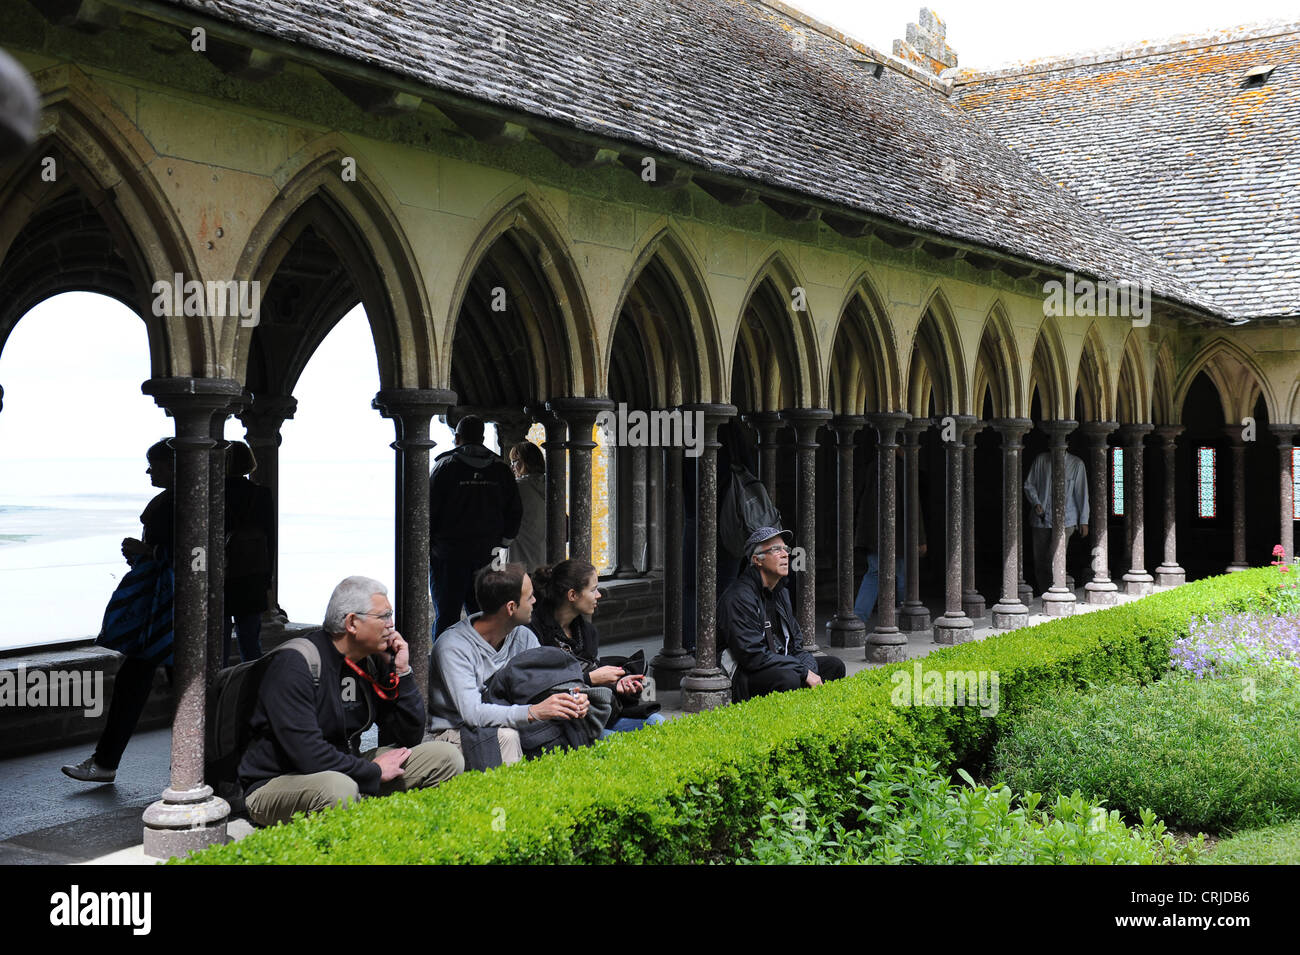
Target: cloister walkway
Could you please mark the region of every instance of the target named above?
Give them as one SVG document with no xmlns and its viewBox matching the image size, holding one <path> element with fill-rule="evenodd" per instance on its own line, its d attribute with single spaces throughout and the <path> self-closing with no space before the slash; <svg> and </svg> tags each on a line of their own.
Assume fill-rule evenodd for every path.
<svg viewBox="0 0 1300 955">
<path fill-rule="evenodd" d="M 0 806 L 0 864 L 154 864 L 158 861 L 143 854 L 141 811 L 154 800 L 168 773 L 172 735 L 169 727 L 135 734 L 113 786 L 88 786 L 65 778 L 58 767 L 82 759 L 90 746 L 86 743 L 0 761 L 5 799 Z M 863 647 L 831 648 L 825 638 L 819 640 L 823 653 L 832 653 L 845 660 L 848 676 L 878 665 L 866 661 Z M 608 652 L 629 654 L 641 648 L 649 659 L 663 646 L 662 635 L 609 643 Z M 931 630 L 907 634 L 906 659 L 916 659 L 942 647 L 933 641 Z M 669 719 L 683 715 L 680 690 L 661 692 L 658 697 Z M 253 830 L 242 815 L 229 821 L 230 836 L 240 838 Z M 1005 631 L 992 630 L 987 617 L 977 620 L 973 639 L 982 640 Z M 1053 619 L 1042 614 L 1039 600 L 1032 601 L 1028 627 Z M 1105 607 L 1085 603 L 1085 591 L 1078 589 L 1076 613 L 1088 613 Z M 940 600 L 929 608 L 936 617 L 944 612 Z M 1118 604 L 1142 598 L 1117 594 Z M 819 620 L 821 634 L 830 620 L 829 613 Z M 868 632 L 875 624 L 874 617 L 868 621 Z M 1156 592 L 1173 588 L 1157 587 Z"/>
</svg>

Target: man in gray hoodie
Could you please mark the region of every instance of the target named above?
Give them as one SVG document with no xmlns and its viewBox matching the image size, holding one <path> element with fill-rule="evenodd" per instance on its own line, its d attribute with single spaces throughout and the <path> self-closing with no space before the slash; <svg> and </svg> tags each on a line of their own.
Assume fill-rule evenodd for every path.
<svg viewBox="0 0 1300 955">
<path fill-rule="evenodd" d="M 513 475 L 501 458 L 483 445 L 484 421 L 476 415 L 465 415 L 457 424 L 454 449 L 437 456 L 430 478 L 430 586 L 435 609 L 434 640 L 460 620 L 463 609 L 478 611 L 473 586 L 474 573 L 493 560 L 493 550 L 518 534 L 522 513 L 520 496 Z"/>
<path fill-rule="evenodd" d="M 535 704 L 503 705 L 482 702 L 486 682 L 516 654 L 540 646 L 529 624 L 535 599 L 531 580 L 520 565 L 510 564 L 498 571 L 487 566 L 476 576 L 475 589 L 481 611 L 449 628 L 434 645 L 429 691 L 429 729 L 435 739 L 462 747 L 461 728 L 497 727 L 497 741 L 503 765 L 513 763 L 523 758 L 518 729 L 538 720 L 581 719 L 586 716 L 589 704 L 585 694 L 556 693 Z"/>
</svg>

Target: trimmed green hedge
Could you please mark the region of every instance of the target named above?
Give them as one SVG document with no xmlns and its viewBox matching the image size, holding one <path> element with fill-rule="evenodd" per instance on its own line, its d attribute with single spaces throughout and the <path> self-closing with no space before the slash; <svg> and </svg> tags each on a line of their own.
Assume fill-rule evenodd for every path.
<svg viewBox="0 0 1300 955">
<path fill-rule="evenodd" d="M 981 717 L 978 707 L 894 706 L 892 673 L 913 668 L 914 660 L 873 670 L 815 689 L 775 695 L 676 720 L 650 731 L 618 735 L 597 745 L 483 773 L 467 773 L 438 788 L 374 799 L 254 833 L 239 842 L 198 853 L 185 861 L 204 863 L 687 863 L 734 856 L 755 831 L 767 801 L 813 786 L 830 793 L 850 789 L 854 772 L 885 758 L 903 762 L 930 757 L 945 767 L 982 764 L 999 732 L 1015 714 L 1066 689 L 1101 683 L 1150 681 L 1167 671 L 1171 642 L 1185 634 L 1190 617 L 1259 608 L 1276 584 L 1276 570 L 1267 568 L 1200 581 L 1123 606 L 1060 619 L 978 642 L 938 650 L 923 659 L 924 671 L 991 671 L 999 675 L 999 708 L 996 717 Z"/>
</svg>

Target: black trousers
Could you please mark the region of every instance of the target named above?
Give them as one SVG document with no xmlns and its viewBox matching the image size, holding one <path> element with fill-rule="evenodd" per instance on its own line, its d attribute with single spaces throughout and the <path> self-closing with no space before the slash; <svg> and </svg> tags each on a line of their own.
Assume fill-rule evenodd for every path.
<svg viewBox="0 0 1300 955">
<path fill-rule="evenodd" d="M 116 675 L 105 727 L 95 750 L 94 759 L 97 764 L 108 769 L 116 769 L 149 698 L 157 665 L 131 657 L 126 657 Z"/>
<path fill-rule="evenodd" d="M 771 670 L 752 674 L 737 669 L 734 679 L 733 696 L 736 702 L 770 693 L 797 689 L 805 685 L 793 670 L 785 669 Z M 822 656 L 814 655 L 818 675 L 824 682 L 843 678 L 847 672 L 844 660 L 834 656 Z"/>
</svg>

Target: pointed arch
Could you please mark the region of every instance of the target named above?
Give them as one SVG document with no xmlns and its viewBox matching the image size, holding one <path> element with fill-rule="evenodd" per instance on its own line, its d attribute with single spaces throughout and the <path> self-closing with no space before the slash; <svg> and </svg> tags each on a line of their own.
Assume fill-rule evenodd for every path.
<svg viewBox="0 0 1300 955">
<path fill-rule="evenodd" d="M 893 329 L 885 306 L 865 267 L 851 281 L 848 294 L 840 310 L 832 345 L 827 390 L 831 410 L 838 414 L 860 414 L 864 411 L 886 411 L 899 409 L 901 400 L 897 352 Z"/>
<path fill-rule="evenodd" d="M 927 417 L 929 413 L 929 398 L 932 391 L 936 410 L 941 414 L 969 414 L 970 401 L 965 362 L 953 313 L 941 289 L 936 287 L 928 297 L 914 335 L 907 382 L 907 410 L 915 417 Z"/>
<path fill-rule="evenodd" d="M 1175 379 L 1175 369 L 1173 353 L 1169 338 L 1165 337 L 1161 341 L 1156 352 L 1153 374 L 1153 381 L 1151 410 L 1153 424 L 1177 424 L 1178 419 L 1173 398 L 1173 383 Z"/>
<path fill-rule="evenodd" d="M 1024 405 L 1024 400 L 1019 371 L 1020 365 L 1016 345 L 1009 318 L 1000 301 L 995 300 L 986 318 L 978 347 L 971 399 L 971 408 L 977 416 L 982 413 L 986 391 L 991 397 L 994 417 L 1018 417 Z"/>
<path fill-rule="evenodd" d="M 441 352 L 448 382 L 452 352 L 472 279 L 502 240 L 513 242 L 512 254 L 538 276 L 527 294 L 510 296 L 511 300 L 521 301 L 529 313 L 525 323 L 532 340 L 528 359 L 536 365 L 537 386 L 543 393 L 532 397 L 593 396 L 605 393 L 604 365 L 598 359 L 597 334 L 586 289 L 581 280 L 565 232 L 543 199 L 527 191 L 505 198 L 494 211 L 485 215 L 483 225 L 466 254 L 454 287 Z"/>
<path fill-rule="evenodd" d="M 769 255 L 756 270 L 744 294 L 732 352 L 733 356 L 741 354 L 754 356 L 747 350 L 740 350 L 754 330 L 750 321 L 757 320 L 775 354 L 767 355 L 765 365 L 775 361 L 782 372 L 782 380 L 777 382 L 767 378 L 768 390 L 777 389 L 780 396 L 769 395 L 767 401 L 787 407 L 822 408 L 825 402 L 823 378 L 813 315 L 804 295 L 804 310 L 795 311 L 793 289 L 806 287 L 792 264 L 782 251 L 776 250 Z M 757 348 L 755 340 L 748 343 Z M 781 410 L 775 406 L 766 410 Z"/>
<path fill-rule="evenodd" d="M 1235 422 L 1246 416 L 1252 415 L 1257 398 L 1262 394 L 1265 400 L 1270 420 L 1279 420 L 1277 404 L 1264 376 L 1252 356 L 1238 345 L 1220 334 L 1205 343 L 1179 373 L 1174 390 L 1174 407 L 1180 415 L 1190 389 L 1198 373 L 1203 371 L 1216 387 L 1223 405 L 1225 422 Z"/>
<path fill-rule="evenodd" d="M 1040 327 L 1031 360 L 1031 379 L 1029 393 L 1038 387 L 1044 420 L 1069 420 L 1073 411 L 1065 353 L 1059 328 L 1054 318 L 1046 318 Z"/>
<path fill-rule="evenodd" d="M 159 158 L 129 119 L 73 66 L 41 71 L 35 76 L 44 98 L 40 140 L 0 186 L 0 350 L 16 322 L 39 301 L 64 291 L 95 291 L 119 300 L 145 321 L 153 377 L 215 374 L 211 328 L 199 318 L 155 316 L 152 309 L 154 282 L 172 282 L 174 274 L 197 279 L 200 273 L 191 247 L 153 172 Z M 69 263 L 69 251 L 46 246 L 71 237 L 80 240 L 85 254 L 95 245 L 97 263 L 78 268 Z M 45 179 L 46 157 L 54 159 L 54 182 Z M 22 254 L 27 260 L 20 264 L 13 257 Z"/>
<path fill-rule="evenodd" d="M 1114 412 L 1113 396 L 1115 387 L 1111 379 L 1107 353 L 1098 325 L 1094 320 L 1085 334 L 1076 377 L 1076 394 L 1082 394 L 1083 421 L 1112 421 Z M 1071 410 L 1075 406 L 1071 401 Z"/>
<path fill-rule="evenodd" d="M 395 197 L 366 171 L 374 166 L 359 158 L 354 181 L 343 181 L 338 171 L 344 156 L 358 160 L 358 151 L 339 134 L 331 134 L 311 144 L 281 167 L 273 177 L 283 187 L 253 228 L 235 267 L 235 280 L 260 282 L 264 305 L 273 291 L 272 285 L 295 245 L 309 233 L 330 248 L 345 274 L 332 276 L 336 293 L 320 320 L 314 322 L 276 373 L 289 391 L 317 346 L 334 325 L 358 300 L 364 305 L 375 344 L 382 388 L 434 388 L 439 379 L 434 334 L 424 285 L 416 259 L 395 212 Z M 223 356 L 228 354 L 232 376 L 247 381 L 253 342 L 268 332 L 266 325 L 275 318 L 273 307 L 264 309 L 262 324 L 250 327 L 233 320 L 222 323 Z"/>
<path fill-rule="evenodd" d="M 657 284 L 678 297 L 676 307 L 682 314 L 677 326 L 687 325 L 684 332 L 695 348 L 684 349 L 685 341 L 677 340 L 666 346 L 674 350 L 693 351 L 693 354 L 673 354 L 673 365 L 678 369 L 670 379 L 660 383 L 653 400 L 667 405 L 696 402 L 721 402 L 726 392 L 718 329 L 712 301 L 703 278 L 704 272 L 700 261 L 679 231 L 671 223 L 659 225 L 640 245 L 620 293 L 615 311 L 615 325 L 620 325 L 629 306 L 644 310 L 664 307 L 663 295 L 653 296 L 659 302 L 637 301 L 636 284 L 648 272 L 657 273 Z M 613 360 L 615 327 L 606 345 L 602 373 L 606 383 Z"/>
</svg>

